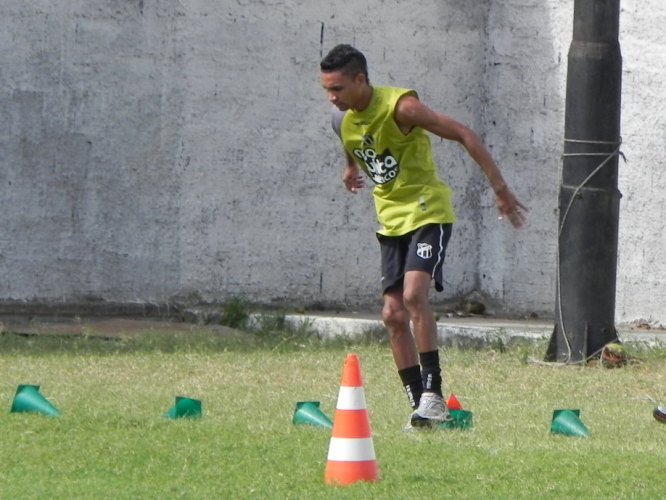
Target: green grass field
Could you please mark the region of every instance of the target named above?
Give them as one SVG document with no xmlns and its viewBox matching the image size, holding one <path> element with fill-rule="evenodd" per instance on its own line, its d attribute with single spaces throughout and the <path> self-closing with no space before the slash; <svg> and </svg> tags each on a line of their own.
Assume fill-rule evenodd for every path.
<svg viewBox="0 0 666 500">
<path fill-rule="evenodd" d="M 518 345 L 506 349 L 473 351 L 443 350 L 446 392 L 454 392 L 474 417 L 474 429 L 405 433 L 402 429 L 409 412 L 387 345 L 383 341 L 325 342 L 311 339 L 306 332 L 231 336 L 202 333 L 135 336 L 114 341 L 85 338 L 23 337 L 10 334 L 0 335 L 0 398 L 5 408 L 0 414 L 0 498 L 402 498 L 616 498 L 654 498 L 663 494 L 666 468 L 666 425 L 653 420 L 650 398 L 666 400 L 665 351 L 638 351 L 641 362 L 613 370 L 600 367 L 554 368 L 528 362 L 529 358 L 541 358 L 546 346 Z M 359 356 L 381 480 L 373 484 L 362 483 L 343 488 L 323 484 L 330 430 L 291 424 L 296 400 L 319 400 L 323 411 L 333 420 L 344 358 L 351 351 Z M 60 418 L 9 412 L 17 384 L 40 384 L 42 394 L 63 412 Z M 592 436 L 586 439 L 549 434 L 553 409 L 577 407 Z M 203 419 L 166 420 L 163 416 L 178 394 L 203 400 Z"/>
</svg>

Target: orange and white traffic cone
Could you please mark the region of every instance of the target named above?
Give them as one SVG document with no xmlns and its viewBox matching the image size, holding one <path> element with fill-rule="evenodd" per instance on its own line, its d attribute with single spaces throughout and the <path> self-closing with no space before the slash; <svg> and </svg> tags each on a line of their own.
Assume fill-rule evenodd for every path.
<svg viewBox="0 0 666 500">
<path fill-rule="evenodd" d="M 379 479 L 378 469 L 370 427 L 358 357 L 354 354 L 348 354 L 345 361 L 330 443 L 325 478 L 326 484 L 347 485 L 362 481 L 372 482 Z"/>
</svg>

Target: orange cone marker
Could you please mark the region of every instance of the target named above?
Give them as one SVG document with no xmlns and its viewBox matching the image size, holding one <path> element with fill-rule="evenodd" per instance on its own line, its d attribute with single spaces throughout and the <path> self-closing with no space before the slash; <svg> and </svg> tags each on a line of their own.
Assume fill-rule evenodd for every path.
<svg viewBox="0 0 666 500">
<path fill-rule="evenodd" d="M 372 482 L 379 479 L 378 469 L 367 410 L 358 357 L 354 354 L 348 354 L 345 361 L 330 443 L 325 478 L 326 484 L 347 485 L 362 481 Z"/>
<path fill-rule="evenodd" d="M 451 394 L 449 398 L 446 403 L 449 410 L 461 410 L 463 409 L 461 404 L 457 398 L 454 394 Z"/>
</svg>

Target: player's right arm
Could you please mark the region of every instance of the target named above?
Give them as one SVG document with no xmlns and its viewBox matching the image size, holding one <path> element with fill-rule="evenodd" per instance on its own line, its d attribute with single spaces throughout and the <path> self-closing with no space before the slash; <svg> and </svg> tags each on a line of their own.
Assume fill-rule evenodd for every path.
<svg viewBox="0 0 666 500">
<path fill-rule="evenodd" d="M 345 164 L 342 177 L 343 182 L 347 190 L 355 194 L 356 194 L 358 189 L 363 188 L 365 185 L 363 176 L 357 164 L 353 158 L 343 147 L 345 155 Z M 343 117 L 344 119 L 345 112 L 333 107 L 331 117 L 331 124 L 332 128 L 342 143 L 342 132 L 341 132 Z"/>
<path fill-rule="evenodd" d="M 347 190 L 355 194 L 357 193 L 357 190 L 363 188 L 365 184 L 364 178 L 357 164 L 348 152 L 346 150 L 345 153 L 346 163 L 343 170 L 342 180 Z"/>
</svg>

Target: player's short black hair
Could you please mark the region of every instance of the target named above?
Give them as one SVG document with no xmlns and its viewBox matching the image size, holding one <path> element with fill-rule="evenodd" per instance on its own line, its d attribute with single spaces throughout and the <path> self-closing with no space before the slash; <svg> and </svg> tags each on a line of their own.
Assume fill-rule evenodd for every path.
<svg viewBox="0 0 666 500">
<path fill-rule="evenodd" d="M 320 61 L 320 68 L 322 72 L 326 72 L 341 71 L 350 76 L 354 76 L 360 73 L 364 74 L 368 81 L 368 76 L 367 61 L 362 52 L 348 44 L 339 44 L 329 51 L 327 55 Z"/>
</svg>

